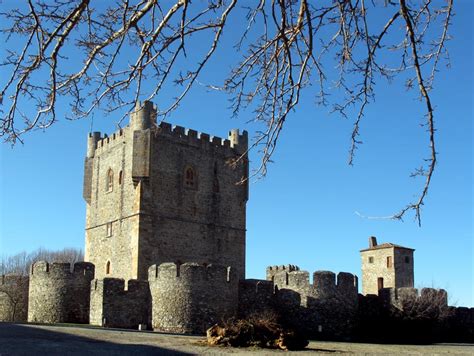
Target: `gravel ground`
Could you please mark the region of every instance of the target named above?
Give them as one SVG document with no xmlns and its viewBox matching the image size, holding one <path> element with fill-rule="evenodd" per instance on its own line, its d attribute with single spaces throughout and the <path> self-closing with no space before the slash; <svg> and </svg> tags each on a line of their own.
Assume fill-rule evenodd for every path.
<svg viewBox="0 0 474 356">
<path fill-rule="evenodd" d="M 474 345 L 460 344 L 409 345 L 389 345 L 312 341 L 306 350 L 297 352 L 287 352 L 275 350 L 268 350 L 237 348 L 209 347 L 205 345 L 203 337 L 123 330 L 95 328 L 87 326 L 13 324 L 7 323 L 0 323 L 0 356 L 11 355 L 88 355 L 187 355 L 258 354 L 263 355 L 279 353 L 283 355 L 294 354 L 323 354 L 384 355 L 398 355 L 402 354 L 417 355 L 474 355 Z"/>
</svg>

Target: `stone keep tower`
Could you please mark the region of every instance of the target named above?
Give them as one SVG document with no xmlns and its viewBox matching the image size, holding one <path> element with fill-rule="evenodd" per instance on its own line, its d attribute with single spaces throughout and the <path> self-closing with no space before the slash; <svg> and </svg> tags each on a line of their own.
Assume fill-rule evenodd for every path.
<svg viewBox="0 0 474 356">
<path fill-rule="evenodd" d="M 248 183 L 237 183 L 248 176 L 248 161 L 246 153 L 248 146 L 247 132 L 231 131 L 225 140 L 178 126 L 172 127 L 167 123 L 156 124 L 156 109 L 151 102 L 144 102 L 142 106 L 138 104 L 131 116 L 129 125 L 109 137 L 96 132 L 89 134 L 85 166 L 83 195 L 87 204 L 86 215 L 85 260 L 96 265 L 96 278 L 113 277 L 128 279 L 147 279 L 149 265 L 167 262 L 181 263 L 190 262 L 233 266 L 238 278 L 245 278 L 246 203 L 248 199 Z"/>
<path fill-rule="evenodd" d="M 404 247 L 390 243 L 385 243 L 378 245 L 376 237 L 369 237 L 369 248 L 360 251 L 362 260 L 362 287 L 364 295 L 371 294 L 377 295 L 380 289 L 385 288 L 389 288 L 414 287 L 414 261 L 413 257 L 414 249 Z"/>
</svg>

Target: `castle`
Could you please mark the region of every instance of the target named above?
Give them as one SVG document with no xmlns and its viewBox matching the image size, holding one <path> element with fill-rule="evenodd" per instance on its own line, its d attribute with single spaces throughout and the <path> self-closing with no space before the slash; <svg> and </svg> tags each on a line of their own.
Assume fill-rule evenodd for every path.
<svg viewBox="0 0 474 356">
<path fill-rule="evenodd" d="M 248 177 L 247 132 L 231 131 L 225 140 L 175 126 L 162 122 L 158 127 L 155 122 L 156 110 L 151 102 L 146 102 L 132 114 L 129 126 L 108 137 L 96 132 L 89 135 L 85 167 L 83 196 L 87 204 L 86 223 L 85 260 L 96 265 L 96 278 L 111 277 L 146 280 L 149 266 L 166 262 L 180 263 L 190 261 L 205 264 L 217 264 L 232 266 L 240 279 L 245 277 L 245 223 L 248 183 L 236 184 Z M 230 161 L 239 161 L 232 165 Z"/>
<path fill-rule="evenodd" d="M 378 245 L 374 236 L 369 239 L 369 248 L 361 251 L 363 295 L 358 294 L 358 276 L 344 272 L 315 271 L 312 276 L 293 265 L 267 267 L 266 280 L 245 279 L 246 204 L 248 199 L 248 133 L 234 130 L 224 139 L 166 123 L 156 124 L 156 109 L 150 101 L 137 106 L 131 115 L 129 125 L 109 136 L 96 132 L 89 134 L 84 170 L 83 196 L 86 202 L 85 262 L 75 264 L 36 262 L 31 268 L 29 278 L 19 293 L 23 296 L 22 302 L 13 306 L 1 292 L 9 290 L 18 281 L 18 277 L 4 276 L 0 285 L 0 319 L 45 323 L 88 323 L 99 326 L 127 328 L 151 328 L 158 331 L 182 333 L 202 333 L 216 322 L 235 316 L 245 317 L 255 313 L 275 311 L 285 316 L 287 323 L 303 328 L 309 335 L 320 338 L 344 338 L 350 336 L 365 295 L 373 295 L 395 305 L 407 296 L 418 298 L 418 292 L 414 287 L 414 270 L 413 249 L 391 244 Z M 426 289 L 421 292 L 439 296 L 447 303 L 445 291 Z M 474 311 L 467 309 L 469 320 L 474 321 Z"/>
</svg>

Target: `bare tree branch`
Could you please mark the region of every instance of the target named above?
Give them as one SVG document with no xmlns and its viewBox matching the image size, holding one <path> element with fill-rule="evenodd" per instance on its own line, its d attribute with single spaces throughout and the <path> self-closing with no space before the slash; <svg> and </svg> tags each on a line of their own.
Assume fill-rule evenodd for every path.
<svg viewBox="0 0 474 356">
<path fill-rule="evenodd" d="M 225 92 L 230 96 L 232 114 L 238 116 L 244 109 L 253 112 L 252 120 L 260 126 L 249 148 L 260 153 L 261 160 L 251 177 L 261 177 L 265 175 L 286 122 L 297 107 L 304 91 L 312 93 L 318 105 L 332 104 L 333 110 L 354 121 L 350 139 L 349 164 L 354 164 L 356 150 L 361 143 L 361 126 L 367 106 L 375 100 L 376 84 L 380 81 L 408 75 L 407 88 L 415 90 L 421 98 L 426 115 L 426 124 L 430 155 L 413 175 L 425 177 L 424 184 L 416 199 L 389 218 L 402 220 L 410 211 L 421 225 L 421 212 L 436 165 L 435 126 L 432 101 L 429 94 L 440 63 L 450 58 L 445 45 L 449 38 L 449 27 L 452 16 L 453 1 L 437 2 L 422 0 L 418 2 L 350 0 L 311 2 L 304 0 L 261 0 L 245 4 L 246 22 L 239 20 L 242 34 L 235 46 L 236 62 L 221 84 L 210 83 L 207 87 Z M 57 97 L 67 101 L 71 107 L 71 119 L 85 118 L 99 109 L 111 113 L 125 108 L 128 112 L 116 121 L 118 126 L 139 100 L 162 99 L 170 85 L 177 87 L 177 95 L 157 114 L 162 120 L 180 106 L 222 46 L 223 31 L 229 28 L 229 18 L 238 11 L 238 0 L 211 0 L 196 2 L 185 0 L 162 2 L 155 0 L 118 0 L 114 3 L 96 3 L 89 0 L 28 0 L 17 9 L 0 13 L 3 35 L 7 41 L 15 42 L 14 50 L 8 50 L 0 66 L 10 74 L 0 80 L 0 135 L 7 142 L 21 141 L 25 134 L 36 129 L 45 129 L 56 122 Z M 343 100 L 333 100 L 328 94 L 333 88 L 343 94 Z M 36 106 L 36 115 L 29 117 L 22 108 L 30 107 L 32 103 Z M 324 68 L 329 63 L 336 64 L 336 77 Z M 144 83 L 155 83 L 152 88 Z"/>
</svg>

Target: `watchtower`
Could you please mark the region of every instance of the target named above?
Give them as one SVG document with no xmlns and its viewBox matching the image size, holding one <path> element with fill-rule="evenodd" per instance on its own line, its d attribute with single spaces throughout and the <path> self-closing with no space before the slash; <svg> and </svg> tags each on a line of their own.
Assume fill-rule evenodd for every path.
<svg viewBox="0 0 474 356">
<path fill-rule="evenodd" d="M 385 243 L 378 245 L 376 237 L 373 236 L 369 238 L 369 247 L 360 251 L 362 262 L 362 289 L 364 295 L 371 294 L 378 294 L 379 290 L 383 288 L 389 288 L 414 287 L 414 259 L 413 257 L 414 249 L 404 247 L 391 243 Z"/>
<path fill-rule="evenodd" d="M 131 115 L 129 125 L 109 136 L 96 132 L 89 134 L 85 167 L 83 196 L 87 204 L 86 213 L 86 227 L 85 260 L 96 264 L 96 278 L 112 277 L 126 279 L 146 279 L 149 266 L 168 262 L 181 263 L 190 261 L 203 264 L 219 264 L 233 267 L 239 279 L 245 277 L 246 203 L 248 199 L 248 187 L 245 180 L 248 176 L 248 161 L 247 156 L 248 142 L 247 131 L 231 130 L 227 140 L 163 122 L 156 124 L 156 108 L 150 101 L 138 105 Z"/>
</svg>

